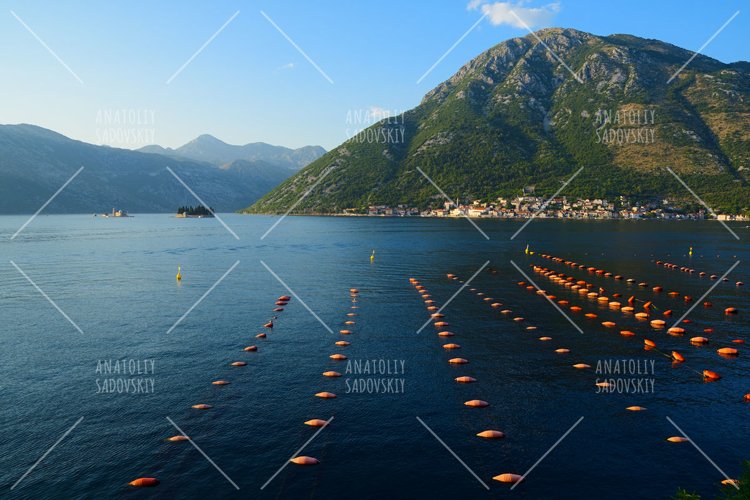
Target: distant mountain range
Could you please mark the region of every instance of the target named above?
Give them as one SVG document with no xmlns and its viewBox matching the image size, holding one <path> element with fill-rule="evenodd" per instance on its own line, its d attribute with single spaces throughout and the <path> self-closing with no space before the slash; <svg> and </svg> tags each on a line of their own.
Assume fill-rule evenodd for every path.
<svg viewBox="0 0 750 500">
<path fill-rule="evenodd" d="M 236 160 L 255 161 L 262 161 L 294 170 L 298 170 L 325 154 L 326 150 L 319 146 L 307 146 L 295 149 L 272 145 L 260 142 L 243 145 L 230 145 L 210 135 L 202 135 L 180 147 L 175 149 L 152 145 L 141 148 L 140 152 L 160 154 L 207 162 L 217 165 L 225 165 Z"/>
<path fill-rule="evenodd" d="M 161 212 L 175 212 L 180 205 L 196 205 L 197 201 L 166 168 L 171 169 L 208 204 L 218 211 L 235 211 L 251 203 L 295 172 L 300 167 L 323 152 L 321 148 L 312 147 L 295 150 L 263 144 L 255 144 L 242 147 L 230 146 L 208 136 L 202 136 L 175 151 L 187 151 L 216 161 L 192 159 L 168 150 L 161 154 L 99 146 L 73 140 L 55 132 L 32 125 L 0 125 L 0 214 L 33 213 L 83 165 L 84 169 L 46 209 L 44 213 L 84 213 L 107 212 L 114 207 L 124 209 L 132 213 Z"/>
<path fill-rule="evenodd" d="M 750 212 L 750 62 L 726 64 L 699 54 L 677 75 L 677 71 L 694 53 L 664 42 L 627 35 L 599 36 L 571 29 L 551 28 L 498 44 L 467 63 L 456 74 L 426 94 L 419 106 L 399 116 L 381 121 L 324 155 L 268 193 L 246 211 L 266 213 L 284 212 L 315 186 L 294 210 L 299 213 L 326 213 L 352 209 L 363 212 L 371 204 L 434 206 L 445 200 L 419 169 L 457 201 L 484 199 L 520 194 L 525 186 L 534 186 L 537 195 L 550 196 L 581 167 L 585 168 L 561 193 L 572 197 L 669 197 L 685 203 L 698 203 L 666 168 L 670 168 L 716 210 L 732 213 Z"/>
</svg>

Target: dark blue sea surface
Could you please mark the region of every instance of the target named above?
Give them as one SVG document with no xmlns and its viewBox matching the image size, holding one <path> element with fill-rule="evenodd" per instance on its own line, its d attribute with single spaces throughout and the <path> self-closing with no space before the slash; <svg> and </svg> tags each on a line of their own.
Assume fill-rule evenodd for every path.
<svg viewBox="0 0 750 500">
<path fill-rule="evenodd" d="M 3 498 L 564 498 L 670 498 L 680 486 L 713 499 L 724 476 L 690 443 L 669 443 L 667 437 L 681 435 L 667 416 L 728 476 L 737 478 L 750 453 L 749 352 L 731 339 L 750 340 L 750 274 L 749 229 L 734 222 L 739 241 L 716 222 L 576 221 L 534 220 L 512 241 L 521 221 L 478 221 L 489 241 L 464 219 L 288 217 L 262 239 L 277 217 L 222 215 L 238 241 L 216 219 L 179 219 L 166 215 L 137 215 L 123 220 L 82 215 L 39 216 L 11 241 L 26 217 L 0 217 L 0 395 L 0 486 Z M 715 283 L 710 309 L 699 304 L 690 314 L 685 336 L 674 336 L 557 285 L 532 270 L 531 265 L 545 266 L 603 287 L 606 294 L 654 301 L 653 318 L 670 308 L 676 321 L 692 304 L 666 294 L 673 290 L 698 299 Z M 417 333 L 430 316 L 409 278 L 419 279 L 439 308 L 463 286 L 446 273 L 468 279 L 488 261 L 487 267 L 442 310 L 454 337 L 442 338 L 432 323 Z M 582 330 L 583 335 L 543 297 L 517 285 L 523 278 L 511 260 L 545 291 L 599 316 L 592 320 L 561 307 Z M 637 279 L 632 285 L 540 257 L 551 254 Z M 654 368 L 649 374 L 596 374 L 597 364 L 615 360 Z M 659 259 L 721 275 L 740 260 L 726 283 L 657 266 Z M 602 393 L 596 378 L 636 382 L 653 389 L 637 393 Z M 320 459 L 316 466 L 289 465 L 267 482 L 318 431 L 300 454 Z M 515 489 L 491 479 L 504 472 L 523 474 L 536 465 Z M 346 373 L 348 362 L 328 358 L 336 352 L 377 373 Z M 106 361 L 135 366 L 135 374 L 102 373 Z M 143 475 L 160 479 L 156 488 L 132 488 L 127 483 Z M 165 441 L 179 433 L 170 420 L 189 435 L 210 460 L 189 443 Z M 714 327 L 708 346 L 693 346 L 688 339 Z M 18 480 L 82 417 L 78 425 L 18 484 Z M 271 312 L 279 295 L 295 295 L 282 313 Z M 486 429 L 502 430 L 507 437 L 492 441 L 475 435 Z M 738 358 L 722 358 L 715 351 L 730 345 L 741 350 Z M 718 382 L 705 383 L 699 373 L 707 368 L 722 375 Z M 302 424 L 308 419 L 331 419 L 323 430 Z M 470 408 L 463 403 L 476 398 L 491 403 L 488 408 Z M 537 461 L 583 416 L 579 424 L 537 465 Z M 687 358 L 675 366 L 667 357 L 675 349 Z M 454 377 L 475 376 L 477 383 L 458 384 Z M 321 390 L 338 394 L 335 400 L 314 397 Z M 657 350 L 643 350 L 644 337 L 656 342 Z M 452 357 L 467 358 L 469 365 L 448 364 Z M 199 403 L 214 405 L 206 412 L 190 408 Z M 360 290 L 354 310 L 349 288 Z M 322 377 L 326 370 L 340 371 L 343 377 Z M 445 342 L 459 343 L 460 350 L 442 349 Z M 625 411 L 631 404 L 648 408 L 645 412 Z M 71 322 L 41 294 L 40 289 L 66 314 Z M 223 387 L 210 384 L 219 378 L 232 383 Z M 272 331 L 262 325 L 277 314 Z M 589 363 L 591 369 L 573 369 L 574 363 Z M 115 392 L 101 390 L 113 378 Z M 620 336 L 621 329 L 633 330 L 635 337 Z M 485 296 L 504 305 L 493 309 Z M 426 424 L 460 460 L 431 434 Z M 724 315 L 730 305 L 740 314 Z M 179 265 L 184 279 L 174 279 Z M 609 319 L 617 328 L 601 327 Z M 35 288 L 10 261 L 40 288 Z"/>
</svg>

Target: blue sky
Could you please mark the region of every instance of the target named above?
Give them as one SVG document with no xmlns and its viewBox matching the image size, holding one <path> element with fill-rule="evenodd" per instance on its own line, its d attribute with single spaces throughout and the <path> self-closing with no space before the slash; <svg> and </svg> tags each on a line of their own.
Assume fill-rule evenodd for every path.
<svg viewBox="0 0 750 500">
<path fill-rule="evenodd" d="M 511 2 L 394 0 L 362 1 L 150 1 L 130 0 L 126 2 L 5 0 L 0 11 L 0 123 L 34 123 L 83 141 L 135 148 L 151 141 L 174 148 L 206 132 L 232 144 L 261 141 L 293 147 L 316 143 L 330 150 L 367 123 L 352 117 L 368 110 L 399 112 L 416 106 L 424 94 L 477 54 L 508 38 L 528 34 L 507 12 L 511 8 L 535 29 L 547 26 L 570 27 L 602 35 L 624 33 L 659 39 L 695 51 L 739 9 L 741 13 L 702 51 L 724 62 L 750 59 L 747 34 L 750 30 L 750 11 L 743 1 L 611 1 L 576 0 Z M 488 15 L 421 82 L 416 82 L 486 11 Z M 334 83 L 330 82 L 261 14 L 263 10 Z M 233 20 L 168 84 L 170 77 L 239 10 Z M 73 71 L 74 76 L 18 21 L 22 21 Z"/>
</svg>

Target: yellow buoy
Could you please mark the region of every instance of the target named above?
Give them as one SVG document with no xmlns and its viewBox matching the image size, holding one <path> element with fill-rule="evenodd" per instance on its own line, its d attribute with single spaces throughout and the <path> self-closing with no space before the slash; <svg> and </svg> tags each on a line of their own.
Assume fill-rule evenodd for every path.
<svg viewBox="0 0 750 500">
<path fill-rule="evenodd" d="M 176 275 L 176 279 L 177 281 L 181 281 L 182 277 L 181 272 L 181 268 L 178 264 L 178 271 Z"/>
</svg>

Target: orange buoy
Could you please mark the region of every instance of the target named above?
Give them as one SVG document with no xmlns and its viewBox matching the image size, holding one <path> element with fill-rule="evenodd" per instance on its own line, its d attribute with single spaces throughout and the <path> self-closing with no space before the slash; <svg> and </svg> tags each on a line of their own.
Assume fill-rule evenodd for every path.
<svg viewBox="0 0 750 500">
<path fill-rule="evenodd" d="M 346 360 L 347 358 L 348 357 L 342 354 L 333 354 L 329 356 L 330 359 L 337 360 Z"/>
<path fill-rule="evenodd" d="M 284 306 L 288 303 L 284 301 L 278 301 L 274 303 L 276 304 L 274 305 L 279 306 Z"/>
<path fill-rule="evenodd" d="M 715 381 L 721 379 L 721 376 L 717 373 L 713 371 L 709 370 L 704 370 L 703 372 L 704 380 L 711 381 Z"/>
<path fill-rule="evenodd" d="M 434 306 L 431 306 L 427 307 L 427 310 L 432 311 L 434 311 L 438 309 L 438 307 Z"/>
<path fill-rule="evenodd" d="M 469 361 L 463 358 L 453 358 L 448 361 L 451 364 L 467 364 L 468 362 Z"/>
<path fill-rule="evenodd" d="M 489 403 L 485 401 L 476 399 L 478 400 L 470 400 L 465 402 L 464 405 L 470 407 L 481 408 L 489 406 Z"/>
<path fill-rule="evenodd" d="M 574 364 L 573 367 L 577 369 L 583 369 L 590 368 L 591 366 L 587 364 L 581 363 L 577 363 L 579 364 Z"/>
<path fill-rule="evenodd" d="M 439 328 L 449 326 L 449 323 L 444 321 L 439 321 L 434 323 L 434 326 Z"/>
<path fill-rule="evenodd" d="M 617 309 L 621 307 L 621 303 L 616 301 L 610 301 L 608 305 L 610 309 Z"/>
<path fill-rule="evenodd" d="M 631 331 L 627 330 L 623 330 L 619 332 L 622 336 L 626 336 L 628 337 L 635 336 L 635 333 Z"/>
<path fill-rule="evenodd" d="M 300 456 L 290 459 L 290 462 L 295 464 L 302 465 L 314 465 L 319 464 L 319 460 L 315 458 L 307 456 Z"/>
<path fill-rule="evenodd" d="M 671 327 L 666 331 L 670 334 L 675 335 L 680 335 L 685 333 L 685 329 L 680 327 Z"/>
<path fill-rule="evenodd" d="M 721 484 L 724 485 L 738 487 L 740 486 L 740 481 L 735 479 L 725 479 L 721 481 Z"/>
<path fill-rule="evenodd" d="M 747 401 L 750 402 L 750 393 L 746 394 L 745 394 L 744 398 L 746 402 Z"/>
<path fill-rule="evenodd" d="M 527 326 L 526 329 L 528 331 L 532 331 L 537 330 L 537 327 L 535 326 Z"/>
<path fill-rule="evenodd" d="M 274 322 L 271 321 L 267 322 L 267 323 L 263 325 L 266 328 L 273 328 L 273 323 Z"/>
<path fill-rule="evenodd" d="M 647 346 L 652 347 L 656 347 L 656 345 L 654 341 L 648 339 L 644 339 L 644 344 Z"/>
<path fill-rule="evenodd" d="M 348 335 L 352 334 L 352 331 L 347 329 L 344 329 L 340 330 L 340 333 L 344 335 Z"/>
<path fill-rule="evenodd" d="M 227 385 L 231 383 L 230 382 L 225 380 L 217 380 L 212 382 L 212 385 L 221 386 Z"/>
<path fill-rule="evenodd" d="M 280 312 L 284 311 L 284 308 L 282 307 L 278 307 L 273 309 L 273 312 Z"/>
<path fill-rule="evenodd" d="M 257 346 L 252 345 L 244 348 L 243 350 L 247 352 L 252 352 L 257 351 Z"/>
<path fill-rule="evenodd" d="M 625 313 L 633 312 L 634 310 L 634 308 L 630 306 L 626 306 L 621 308 L 621 311 Z"/>
<path fill-rule="evenodd" d="M 151 477 L 142 477 L 134 480 L 127 484 L 131 486 L 136 487 L 154 487 L 159 484 L 159 480 L 155 478 Z"/>
<path fill-rule="evenodd" d="M 192 406 L 193 409 L 205 410 L 213 408 L 213 406 L 208 404 L 197 404 Z"/>
<path fill-rule="evenodd" d="M 604 321 L 606 322 L 602 322 L 602 324 L 603 326 L 608 328 L 615 327 L 616 325 L 616 323 L 609 321 Z"/>
<path fill-rule="evenodd" d="M 327 421 L 320 419 L 310 419 L 312 420 L 305 421 L 304 424 L 309 426 L 316 427 L 322 427 L 326 425 L 327 425 Z"/>
<path fill-rule="evenodd" d="M 188 441 L 190 437 L 181 434 L 177 435 L 167 438 L 167 441 L 171 442 L 175 442 Z"/>
<path fill-rule="evenodd" d="M 684 362 L 685 360 L 685 358 L 679 353 L 675 351 L 672 351 L 671 355 L 674 361 L 677 362 Z"/>
<path fill-rule="evenodd" d="M 571 306 L 570 309 L 571 311 L 575 312 L 579 312 L 583 309 L 581 307 L 577 306 Z"/>
<path fill-rule="evenodd" d="M 292 297 L 285 295 L 281 296 L 276 300 L 281 301 L 290 301 Z"/>
<path fill-rule="evenodd" d="M 595 384 L 597 387 L 606 388 L 614 385 L 609 382 L 598 382 Z"/>
<path fill-rule="evenodd" d="M 630 406 L 626 408 L 626 410 L 631 411 L 643 411 L 647 410 L 647 408 L 639 406 Z"/>
<path fill-rule="evenodd" d="M 340 346 L 349 346 L 350 344 L 349 342 L 345 341 L 341 340 L 343 341 L 339 341 L 335 342 L 335 345 Z"/>
<path fill-rule="evenodd" d="M 507 315 L 513 312 L 511 311 L 513 310 L 506 309 L 501 311 L 501 314 Z"/>
<path fill-rule="evenodd" d="M 247 364 L 246 362 L 242 361 L 235 361 L 237 362 L 232 362 L 230 365 L 234 367 L 239 367 L 246 366 Z"/>
<path fill-rule="evenodd" d="M 506 436 L 503 432 L 495 430 L 486 430 L 476 434 L 476 436 L 488 439 L 498 439 L 503 438 Z"/>
<path fill-rule="evenodd" d="M 520 482 L 524 477 L 518 474 L 508 473 L 504 473 L 493 477 L 493 481 L 494 480 L 504 483 L 516 483 Z"/>
<path fill-rule="evenodd" d="M 497 308 L 502 307 L 502 304 L 497 302 L 493 303 L 491 305 L 492 308 Z"/>
<path fill-rule="evenodd" d="M 570 351 L 569 349 L 565 348 L 560 348 L 555 350 L 556 353 L 569 353 Z"/>
<path fill-rule="evenodd" d="M 321 374 L 326 377 L 341 377 L 341 373 L 334 371 L 326 371 Z"/>
<path fill-rule="evenodd" d="M 343 324 L 349 325 L 351 325 L 355 324 L 355 322 L 350 320 L 351 321 L 347 321 Z"/>
<path fill-rule="evenodd" d="M 738 312 L 738 310 L 734 307 L 727 307 L 724 312 L 728 315 L 733 314 L 737 314 Z"/>
<path fill-rule="evenodd" d="M 513 321 L 517 322 L 521 322 L 525 320 L 524 319 L 523 317 L 517 317 L 513 318 Z"/>
<path fill-rule="evenodd" d="M 707 338 L 703 337 L 694 337 L 690 339 L 690 342 L 694 344 L 706 344 L 710 341 Z"/>
<path fill-rule="evenodd" d="M 447 343 L 449 344 L 445 344 L 441 347 L 448 350 L 457 349 L 461 348 L 459 344 L 451 343 Z"/>
<path fill-rule="evenodd" d="M 585 316 L 587 318 L 594 319 L 592 318 L 597 318 L 597 315 L 593 313 L 586 313 Z"/>
<path fill-rule="evenodd" d="M 667 437 L 667 441 L 674 443 L 681 443 L 689 441 L 689 439 L 685 437 L 681 436 L 673 436 L 668 438 Z"/>
<path fill-rule="evenodd" d="M 739 351 L 737 349 L 733 348 L 725 347 L 726 348 L 721 348 L 716 351 L 721 355 L 726 356 L 737 356 L 739 355 Z"/>
<path fill-rule="evenodd" d="M 438 336 L 443 337 L 451 337 L 455 334 L 449 331 L 443 331 L 438 333 Z"/>
<path fill-rule="evenodd" d="M 328 392 L 320 392 L 315 394 L 315 396 L 320 398 L 327 399 L 332 399 L 337 397 L 334 393 Z"/>
<path fill-rule="evenodd" d="M 657 319 L 650 321 L 650 325 L 655 328 L 662 328 L 664 327 L 666 323 L 664 320 Z"/>
<path fill-rule="evenodd" d="M 544 336 L 539 338 L 540 341 L 548 341 L 552 340 L 552 337 Z"/>
<path fill-rule="evenodd" d="M 430 317 L 435 318 L 442 318 L 446 316 L 442 313 L 434 313 L 430 315 L 432 316 Z"/>
<path fill-rule="evenodd" d="M 471 383 L 476 382 L 476 379 L 472 377 L 468 376 L 460 376 L 453 379 L 457 382 L 462 383 Z"/>
<path fill-rule="evenodd" d="M 256 338 L 265 338 L 268 336 L 264 333 L 261 333 L 256 335 Z"/>
<path fill-rule="evenodd" d="M 671 316 L 672 314 L 672 310 L 665 310 L 662 314 L 667 317 Z"/>
</svg>

